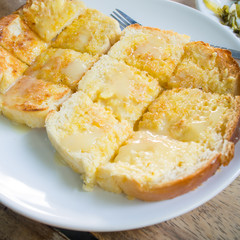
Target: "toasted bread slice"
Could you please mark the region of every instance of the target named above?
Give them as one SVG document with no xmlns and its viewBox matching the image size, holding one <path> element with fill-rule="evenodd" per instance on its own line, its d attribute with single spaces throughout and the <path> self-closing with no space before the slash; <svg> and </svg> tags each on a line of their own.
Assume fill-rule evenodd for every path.
<svg viewBox="0 0 240 240">
<path fill-rule="evenodd" d="M 145 73 L 133 67 L 128 66 L 123 62 L 121 62 L 106 55 L 101 57 L 101 58 L 83 78 L 79 83 L 79 89 L 86 93 L 92 100 L 104 106 L 112 111 L 117 119 L 122 120 L 127 120 L 133 125 L 141 116 L 151 102 L 159 95 L 161 88 L 158 84 L 158 81 Z"/>
<path fill-rule="evenodd" d="M 203 90 L 203 91 L 224 94 L 240 95 L 240 68 L 237 62 L 232 58 L 231 53 L 227 50 L 212 47 L 208 44 L 203 42 L 192 42 L 187 44 L 186 45 L 184 54 L 181 61 L 174 72 L 173 76 L 169 79 L 168 84 L 168 88 L 176 88 L 180 87 L 195 88 L 199 88 Z"/>
<path fill-rule="evenodd" d="M 57 109 L 60 105 L 64 101 L 69 97 L 71 93 L 70 89 L 62 85 L 58 85 L 28 76 L 24 76 L 18 80 L 16 84 L 9 89 L 2 97 L 2 111 L 4 115 L 10 119 L 19 123 L 25 124 L 30 127 L 35 128 L 44 127 L 46 115 L 52 110 Z"/>
<path fill-rule="evenodd" d="M 30 65 L 34 60 L 41 52 L 47 48 L 47 44 L 40 39 L 36 34 L 29 29 L 29 28 L 17 14 L 12 14 L 5 17 L 0 20 L 0 45 L 6 49 L 16 57 L 22 61 Z"/>
<path fill-rule="evenodd" d="M 54 111 L 49 114 L 46 121 L 46 127 L 49 138 L 55 148 L 63 157 L 73 170 L 83 175 L 85 189 L 89 190 L 94 186 L 96 170 L 100 164 L 108 162 L 114 156 L 115 152 L 131 133 L 132 129 L 126 121 L 120 121 L 116 120 L 110 111 L 106 111 L 103 107 L 95 103 L 83 92 L 79 91 L 71 96 L 62 106 L 59 112 Z"/>
<path fill-rule="evenodd" d="M 52 82 L 57 83 L 62 83 L 66 85 L 73 90 L 76 90 L 78 83 L 87 70 L 91 67 L 98 58 L 86 53 L 80 53 L 73 50 L 67 49 L 58 49 L 50 48 L 41 54 L 31 66 L 26 70 L 25 75 L 29 75 Z"/>
<path fill-rule="evenodd" d="M 119 149 L 119 152 L 113 162 L 100 166 L 97 173 L 97 183 L 104 189 L 116 193 L 124 192 L 130 197 L 132 197 L 147 201 L 153 201 L 170 199 L 194 189 L 207 179 L 214 174 L 221 164 L 218 151 L 211 151 L 199 143 L 191 142 L 183 142 L 172 139 L 166 136 L 155 135 L 147 131 L 138 131 Z"/>
<path fill-rule="evenodd" d="M 106 53 L 109 49 L 119 38 L 120 33 L 120 29 L 119 25 L 116 20 L 94 9 L 87 9 L 84 14 L 80 15 L 77 20 L 76 18 L 72 24 L 67 27 L 57 38 L 53 43 L 53 47 L 67 48 L 82 52 L 86 52 L 93 55 Z"/>
<path fill-rule="evenodd" d="M 128 27 L 124 30 L 120 41 L 115 44 L 111 49 L 108 54 L 112 57 L 121 60 L 125 61 L 128 65 L 137 67 L 138 69 L 146 71 L 152 76 L 158 79 L 161 85 L 164 86 L 166 85 L 167 81 L 173 72 L 175 68 L 179 62 L 184 51 L 184 45 L 191 39 L 188 36 L 179 34 L 171 31 L 167 31 L 154 28 L 147 27 L 143 27 L 136 24 Z"/>
<path fill-rule="evenodd" d="M 16 82 L 16 81 L 23 73 L 27 67 L 28 66 L 13 56 L 0 46 L 0 94 L 2 94 L 6 92 L 10 87 L 12 85 Z"/>
<path fill-rule="evenodd" d="M 61 32 L 63 28 L 70 24 L 74 18 L 78 17 L 84 10 L 85 6 L 82 1 L 78 0 L 60 0 L 62 1 L 56 0 L 28 0 L 24 7 L 20 11 L 21 16 L 30 28 L 38 34 L 44 41 L 49 42 L 54 38 Z"/>
<path fill-rule="evenodd" d="M 162 93 L 153 104 L 149 106 L 149 111 L 143 115 L 143 119 L 139 122 L 139 129 L 143 130 L 144 129 L 182 141 L 188 142 L 192 141 L 207 145 L 212 150 L 216 149 L 221 150 L 224 140 L 230 140 L 237 125 L 240 115 L 240 97 L 233 97 L 230 95 L 223 95 L 207 93 L 197 89 L 174 89 L 172 90 L 168 90 Z M 227 164 L 232 157 L 232 153 L 230 151 L 229 155 L 224 156 L 224 164 Z"/>
</svg>

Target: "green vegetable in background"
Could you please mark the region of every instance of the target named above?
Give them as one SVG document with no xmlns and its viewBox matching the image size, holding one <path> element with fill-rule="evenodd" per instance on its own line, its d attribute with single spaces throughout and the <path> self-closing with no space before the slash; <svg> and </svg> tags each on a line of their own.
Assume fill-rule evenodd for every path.
<svg viewBox="0 0 240 240">
<path fill-rule="evenodd" d="M 232 3 L 230 6 L 226 5 L 225 5 L 222 7 L 221 7 L 214 2 L 213 2 L 210 0 L 203 0 L 206 6 L 218 16 L 223 24 L 228 26 L 232 28 L 235 33 L 240 34 L 240 0 L 238 1 L 232 1 Z"/>
</svg>

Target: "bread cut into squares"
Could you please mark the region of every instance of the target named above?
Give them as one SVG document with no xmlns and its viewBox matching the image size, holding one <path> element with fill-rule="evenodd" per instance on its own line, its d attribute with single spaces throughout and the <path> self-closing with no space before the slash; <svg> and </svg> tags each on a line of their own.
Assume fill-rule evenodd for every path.
<svg viewBox="0 0 240 240">
<path fill-rule="evenodd" d="M 8 52 L 0 46 L 0 94 L 2 94 L 6 92 L 16 81 L 23 73 L 27 67 L 27 65 L 19 60 L 13 56 Z"/>
<path fill-rule="evenodd" d="M 45 123 L 45 119 L 48 113 L 52 110 L 58 109 L 61 104 L 69 97 L 71 93 L 70 89 L 63 85 L 58 84 L 58 85 L 39 79 L 28 76 L 24 76 L 18 80 L 2 97 L 2 111 L 5 116 L 14 121 L 28 126 L 33 128 L 37 128 L 44 127 Z"/>
<path fill-rule="evenodd" d="M 6 49 L 16 57 L 22 61 L 30 65 L 34 60 L 42 51 L 46 49 L 48 45 L 43 41 L 33 32 L 29 28 L 20 17 L 20 16 L 16 14 L 12 14 L 4 17 L 0 20 L 0 45 Z"/>
<path fill-rule="evenodd" d="M 20 11 L 21 16 L 30 28 L 38 34 L 44 41 L 49 42 L 54 38 L 68 25 L 77 17 L 84 11 L 85 7 L 84 3 L 79 0 L 27 0 L 27 2 L 24 6 Z"/>
<path fill-rule="evenodd" d="M 105 164 L 99 167 L 97 175 L 97 183 L 104 189 L 115 193 L 119 193 L 123 192 L 130 197 L 136 198 L 147 201 L 166 200 L 182 194 L 194 189 L 207 179 L 214 174 L 221 164 L 219 156 L 221 155 L 216 151 L 212 151 L 200 144 L 195 142 L 183 142 L 161 135 L 155 135 L 147 131 L 139 131 L 134 133 L 132 137 L 122 146 L 113 162 Z"/>
<path fill-rule="evenodd" d="M 165 135 L 178 140 L 188 142 L 192 141 L 207 145 L 212 150 L 217 149 L 221 149 L 224 141 L 226 140 L 230 141 L 232 137 L 240 116 L 240 97 L 233 97 L 230 95 L 223 95 L 207 93 L 197 89 L 175 89 L 171 90 L 168 90 L 162 93 L 149 107 L 149 111 L 144 114 L 142 119 L 139 124 L 139 129 L 151 131 L 161 135 Z M 231 151 L 229 156 L 222 157 L 227 164 L 232 156 Z"/>
<path fill-rule="evenodd" d="M 85 73 L 98 59 L 97 57 L 86 53 L 80 53 L 73 50 L 67 49 L 63 49 L 49 48 L 39 56 L 33 64 L 26 70 L 25 75 L 29 75 L 52 82 L 57 83 L 61 83 L 66 85 L 73 90 L 77 89 L 77 84 Z"/>
<path fill-rule="evenodd" d="M 116 20 L 94 9 L 86 9 L 86 11 L 76 19 L 64 30 L 62 32 L 53 43 L 53 47 L 67 48 L 82 52 L 86 52 L 93 55 L 106 53 L 109 49 L 118 39 L 121 31 L 119 25 Z"/>
<path fill-rule="evenodd" d="M 108 111 L 98 104 L 93 102 L 86 94 L 81 91 L 78 91 L 71 96 L 62 106 L 59 112 L 54 111 L 49 114 L 46 121 L 46 127 L 49 138 L 56 150 L 60 153 L 71 168 L 77 172 L 82 174 L 84 182 L 84 186 L 85 190 L 91 190 L 95 182 L 95 176 L 98 166 L 111 160 L 116 151 L 132 132 L 132 129 L 126 121 L 120 121 L 116 120 L 110 111 Z"/>
<path fill-rule="evenodd" d="M 172 74 L 175 68 L 179 62 L 184 51 L 184 45 L 191 39 L 186 35 L 179 34 L 172 31 L 163 30 L 147 27 L 143 27 L 135 24 L 126 28 L 123 32 L 120 41 L 115 44 L 110 50 L 108 54 L 112 57 L 121 60 L 125 61 L 129 65 L 134 66 L 141 70 L 147 71 L 150 75 L 158 79 L 161 85 L 165 87 L 166 84 L 169 78 Z"/>
<path fill-rule="evenodd" d="M 213 92 L 221 94 L 225 94 L 240 95 L 240 68 L 237 62 L 233 58 L 228 50 L 221 49 L 212 47 L 208 44 L 203 42 L 192 42 L 187 44 L 186 43 L 184 54 L 181 61 L 174 72 L 173 76 L 169 79 L 168 84 L 168 88 L 176 88 L 180 87 L 191 88 L 198 88 L 204 91 L 209 92 Z"/>
<path fill-rule="evenodd" d="M 149 75 L 133 67 L 128 66 L 123 62 L 121 62 L 106 55 L 101 57 L 101 58 L 83 78 L 79 83 L 79 89 L 86 93 L 92 100 L 104 106 L 112 111 L 117 119 L 122 120 L 128 120 L 133 125 L 142 115 L 152 101 L 159 95 L 161 88 L 158 83 L 158 81 Z"/>
</svg>

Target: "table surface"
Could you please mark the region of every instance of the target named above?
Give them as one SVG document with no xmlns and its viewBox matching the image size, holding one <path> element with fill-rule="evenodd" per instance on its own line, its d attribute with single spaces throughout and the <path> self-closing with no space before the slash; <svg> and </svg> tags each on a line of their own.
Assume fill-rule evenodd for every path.
<svg viewBox="0 0 240 240">
<path fill-rule="evenodd" d="M 9 209 L 0 204 L 0 240 L 10 240 L 65 240 L 69 239 L 73 240 L 77 239 L 94 240 L 92 239 L 107 240 L 134 240 L 149 239 L 184 240 L 189 239 L 193 240 L 198 239 L 240 239 L 240 175 L 231 185 L 207 203 L 188 213 L 168 221 L 152 226 L 135 230 L 118 232 L 104 233 L 89 233 L 63 230 L 54 228 L 28 219 L 15 213 Z M 15 10 L 25 2 L 25 0 L 13 0 L 9 1 L 5 0 L 0 0 L 0 17 L 6 15 Z M 188 6 L 195 7 L 195 0 L 174 0 Z"/>
</svg>

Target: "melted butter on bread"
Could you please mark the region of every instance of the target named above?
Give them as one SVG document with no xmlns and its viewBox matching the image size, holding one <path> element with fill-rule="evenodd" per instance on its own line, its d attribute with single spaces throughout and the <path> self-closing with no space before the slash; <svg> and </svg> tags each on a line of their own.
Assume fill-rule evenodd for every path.
<svg viewBox="0 0 240 240">
<path fill-rule="evenodd" d="M 101 129 L 97 128 L 93 129 L 91 131 L 82 133 L 80 132 L 65 136 L 61 141 L 61 144 L 69 150 L 67 151 L 75 152 L 82 151 L 84 152 L 89 151 L 93 144 L 96 144 L 97 139 L 102 136 L 103 132 Z"/>
<path fill-rule="evenodd" d="M 129 95 L 130 82 L 133 78 L 133 72 L 129 69 L 123 66 L 119 66 L 119 68 L 115 69 L 111 69 L 111 70 L 106 72 L 105 75 L 107 82 L 109 82 L 109 85 L 108 85 L 111 90 L 111 92 L 117 96 L 119 98 L 123 98 Z"/>
<path fill-rule="evenodd" d="M 153 197 L 166 199 L 171 198 L 172 194 L 176 196 L 177 191 L 170 192 L 167 196 L 164 192 L 161 196 L 161 190 L 166 186 L 170 186 L 176 184 L 178 179 L 182 180 L 195 173 L 197 170 L 203 168 L 208 161 L 216 162 L 214 161 L 219 155 L 219 153 L 209 150 L 200 144 L 193 142 L 184 142 L 175 140 L 165 136 L 154 134 L 148 131 L 137 131 L 131 136 L 119 150 L 115 159 L 110 163 L 101 166 L 98 171 L 97 177 L 97 181 L 100 186 L 106 190 L 118 193 L 125 192 L 128 196 L 146 200 L 150 200 L 153 198 L 152 193 L 157 195 Z M 181 183 L 179 183 L 179 188 L 182 188 Z M 188 188 L 192 188 L 191 183 Z"/>
<path fill-rule="evenodd" d="M 73 81 L 77 81 L 77 80 L 81 79 L 81 78 L 88 69 L 88 68 L 84 63 L 84 62 L 78 59 L 77 59 L 72 62 L 71 62 L 64 68 L 60 71 L 68 77 L 72 79 Z"/>
<path fill-rule="evenodd" d="M 95 102 L 103 106 L 112 111 L 115 117 L 120 120 L 127 120 L 132 126 L 139 119 L 148 106 L 158 95 L 162 90 L 158 83 L 158 81 L 144 72 L 141 71 L 122 62 L 105 55 L 87 72 L 78 85 L 79 90 L 84 92 Z"/>
<path fill-rule="evenodd" d="M 50 82 L 57 83 L 61 83 L 66 85 L 73 90 L 76 90 L 77 85 L 79 81 L 80 81 L 82 77 L 93 64 L 98 60 L 98 56 L 92 56 L 86 53 L 80 53 L 73 50 L 67 49 L 61 49 L 49 48 L 39 56 L 31 66 L 26 70 L 25 75 L 35 76 L 35 77 L 46 80 Z"/>
</svg>

